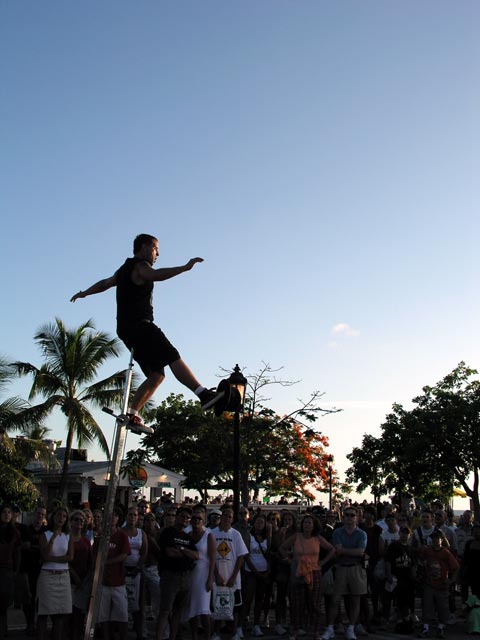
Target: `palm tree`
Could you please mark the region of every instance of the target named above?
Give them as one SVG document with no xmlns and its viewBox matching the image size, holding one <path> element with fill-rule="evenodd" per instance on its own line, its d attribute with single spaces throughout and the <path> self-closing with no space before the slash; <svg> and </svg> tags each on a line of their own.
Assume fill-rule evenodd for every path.
<svg viewBox="0 0 480 640">
<path fill-rule="evenodd" d="M 7 430 L 18 427 L 16 423 L 16 418 L 21 411 L 27 407 L 27 402 L 16 396 L 3 400 L 0 404 L 0 434 L 4 434 Z M 0 356 L 0 390 L 3 391 L 12 381 L 16 372 L 5 356 Z"/>
<path fill-rule="evenodd" d="M 33 440 L 29 437 L 18 439 L 11 439 L 7 433 L 8 430 L 27 428 L 27 421 L 21 414 L 28 407 L 28 403 L 17 396 L 0 401 L 0 499 L 1 503 L 16 502 L 24 509 L 33 508 L 38 497 L 38 491 L 25 470 L 26 465 L 32 460 L 41 459 L 49 453 L 46 446 Z M 5 356 L 0 356 L 0 390 L 4 390 L 12 382 L 16 372 Z"/>
<path fill-rule="evenodd" d="M 96 441 L 104 453 L 108 456 L 109 450 L 104 434 L 91 412 L 90 407 L 100 407 L 117 403 L 121 400 L 125 371 L 118 372 L 100 381 L 94 381 L 100 367 L 110 356 L 118 356 L 120 343 L 117 339 L 96 330 L 91 320 L 87 321 L 76 329 L 67 329 L 58 317 L 55 322 L 41 327 L 34 337 L 44 357 L 44 364 L 39 368 L 29 363 L 21 362 L 11 363 L 18 375 L 30 375 L 34 378 L 28 400 L 41 396 L 44 401 L 22 412 L 26 418 L 33 416 L 39 421 L 51 413 L 55 408 L 59 408 L 66 418 L 67 435 L 64 460 L 59 489 L 59 497 L 64 497 L 70 456 L 74 438 L 78 447 L 82 447 Z"/>
</svg>

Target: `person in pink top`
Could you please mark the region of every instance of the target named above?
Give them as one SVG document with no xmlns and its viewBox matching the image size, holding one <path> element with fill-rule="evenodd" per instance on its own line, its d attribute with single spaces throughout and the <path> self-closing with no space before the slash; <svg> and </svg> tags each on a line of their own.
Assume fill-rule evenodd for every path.
<svg viewBox="0 0 480 640">
<path fill-rule="evenodd" d="M 311 514 L 307 514 L 302 518 L 299 531 L 287 539 L 280 547 L 280 555 L 284 557 L 291 555 L 291 587 L 290 598 L 292 634 L 293 638 L 299 633 L 305 618 L 305 611 L 309 611 L 313 626 L 314 639 L 320 638 L 320 619 L 322 592 L 322 578 L 321 567 L 332 559 L 335 553 L 334 547 L 324 538 L 320 534 L 320 525 L 317 519 Z M 319 557 L 321 547 L 328 552 L 320 561 Z"/>
</svg>

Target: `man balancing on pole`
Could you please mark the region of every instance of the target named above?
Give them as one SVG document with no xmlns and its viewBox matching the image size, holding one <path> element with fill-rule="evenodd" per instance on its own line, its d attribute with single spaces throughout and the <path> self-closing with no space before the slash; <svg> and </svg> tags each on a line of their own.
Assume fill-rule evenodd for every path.
<svg viewBox="0 0 480 640">
<path fill-rule="evenodd" d="M 112 287 L 116 287 L 117 312 L 117 334 L 129 350 L 133 349 L 134 359 L 138 362 L 147 379 L 139 386 L 132 399 L 125 418 L 128 428 L 137 433 L 153 433 L 153 428 L 145 426 L 138 412 L 153 395 L 165 377 L 164 367 L 168 365 L 176 378 L 198 396 L 203 409 L 209 409 L 224 395 L 203 387 L 180 356 L 177 350 L 153 321 L 152 293 L 155 282 L 169 279 L 192 269 L 194 265 L 204 260 L 198 257 L 190 259 L 184 266 L 154 269 L 153 266 L 159 254 L 158 241 L 155 237 L 147 234 L 140 234 L 135 238 L 133 246 L 134 257 L 128 259 L 112 276 L 99 281 L 84 291 L 80 291 L 71 298 L 71 303 L 81 298 L 106 291 Z"/>
</svg>

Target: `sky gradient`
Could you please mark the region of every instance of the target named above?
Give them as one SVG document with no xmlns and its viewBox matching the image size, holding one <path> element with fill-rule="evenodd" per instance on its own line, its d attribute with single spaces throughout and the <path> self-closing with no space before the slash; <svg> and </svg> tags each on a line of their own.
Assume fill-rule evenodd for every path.
<svg viewBox="0 0 480 640">
<path fill-rule="evenodd" d="M 205 386 L 215 384 L 219 368 L 238 365 L 253 374 L 264 361 L 283 368 L 284 377 L 302 382 L 288 389 L 272 388 L 270 405 L 282 414 L 317 389 L 325 392 L 325 405 L 344 409 L 316 424 L 329 439 L 339 469 L 347 467 L 345 456 L 367 432 L 375 434 L 394 401 L 406 404 L 427 384 L 434 384 L 463 360 L 473 367 L 480 366 L 478 331 L 479 142 L 480 3 L 473 1 L 378 2 L 282 0 L 175 2 L 45 2 L 0 2 L 0 114 L 0 189 L 2 206 L 1 277 L 4 305 L 1 352 L 13 359 L 41 362 L 32 338 L 37 328 L 59 316 L 71 328 L 92 317 L 98 329 L 115 333 L 114 292 L 70 303 L 73 293 L 114 272 L 131 252 L 133 236 L 144 231 L 160 239 L 160 266 L 178 265 L 197 255 L 206 259 L 191 272 L 156 287 L 156 319 Z M 154 399 L 159 402 L 171 391 L 183 391 L 170 375 Z M 127 354 L 105 368 L 105 374 L 127 365 Z M 48 423 L 54 435 L 64 437 L 60 417 Z M 107 438 L 114 426 L 104 417 Z M 15 387 L 25 395 L 26 382 Z"/>
</svg>

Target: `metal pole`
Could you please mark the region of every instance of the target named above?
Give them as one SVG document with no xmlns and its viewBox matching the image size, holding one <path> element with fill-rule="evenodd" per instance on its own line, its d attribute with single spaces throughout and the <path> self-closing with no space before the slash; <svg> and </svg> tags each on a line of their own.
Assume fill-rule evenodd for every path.
<svg viewBox="0 0 480 640">
<path fill-rule="evenodd" d="M 329 469 L 329 510 L 333 509 L 332 508 L 332 467 L 330 464 Z"/>
<path fill-rule="evenodd" d="M 111 533 L 116 492 L 119 482 L 119 475 L 127 429 L 123 420 L 116 416 L 116 437 L 111 461 L 105 509 L 99 546 L 97 552 L 93 582 L 84 632 L 84 640 L 90 640 L 94 638 L 96 623 L 100 607 L 101 593 L 105 563 L 107 558 Z M 133 351 L 132 349 L 129 364 L 125 377 L 125 385 L 123 399 L 122 414 L 125 415 L 127 410 L 133 370 Z"/>
<path fill-rule="evenodd" d="M 234 517 L 237 521 L 240 504 L 240 414 L 238 408 L 234 414 L 234 428 L 233 451 L 233 496 L 234 500 L 233 503 Z"/>
</svg>

